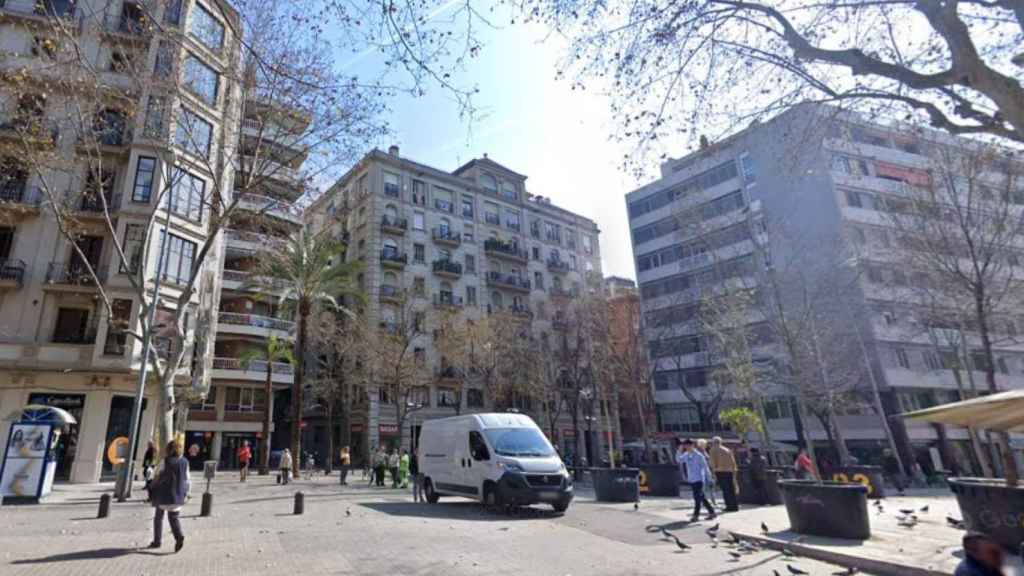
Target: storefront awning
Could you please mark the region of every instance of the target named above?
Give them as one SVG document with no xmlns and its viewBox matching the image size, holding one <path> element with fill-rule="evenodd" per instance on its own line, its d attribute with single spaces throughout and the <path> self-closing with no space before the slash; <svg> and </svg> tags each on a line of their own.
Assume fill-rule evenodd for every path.
<svg viewBox="0 0 1024 576">
<path fill-rule="evenodd" d="M 962 426 L 995 431 L 1024 432 L 1024 390 L 1014 390 L 938 406 L 922 410 L 901 414 L 903 418 L 942 424 Z"/>
<path fill-rule="evenodd" d="M 56 407 L 37 404 L 31 404 L 12 412 L 5 420 L 7 421 L 24 422 L 50 423 L 62 426 L 74 424 L 78 423 L 73 415 L 66 410 Z"/>
</svg>

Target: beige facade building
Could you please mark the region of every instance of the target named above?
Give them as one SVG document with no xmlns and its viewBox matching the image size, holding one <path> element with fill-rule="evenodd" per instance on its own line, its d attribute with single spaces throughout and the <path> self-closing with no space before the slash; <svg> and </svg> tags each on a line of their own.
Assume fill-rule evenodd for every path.
<svg viewBox="0 0 1024 576">
<path fill-rule="evenodd" d="M 112 476 L 113 469 L 104 452 L 114 438 L 128 435 L 142 352 L 141 343 L 109 329 L 110 323 L 135 326 L 140 302 L 115 251 L 114 238 L 103 215 L 106 204 L 131 266 L 139 266 L 151 291 L 162 237 L 170 238 L 161 285 L 163 305 L 171 305 L 192 273 L 210 223 L 209 196 L 219 183 L 230 197 L 234 169 L 231 157 L 239 115 L 239 89 L 226 72 L 238 65 L 240 51 L 222 18 L 236 18 L 233 9 L 199 0 L 146 3 L 116 0 L 7 0 L 0 4 L 0 63 L 6 75 L 0 82 L 0 412 L 4 417 L 27 404 L 49 404 L 67 409 L 79 419 L 58 446 L 57 478 L 89 483 Z M 179 384 L 200 394 L 208 387 L 215 321 L 211 316 L 220 292 L 221 249 L 217 247 L 203 263 L 189 316 L 190 367 L 180 372 Z M 44 75 L 61 66 L 93 70 L 98 78 L 86 78 L 83 92 L 104 85 L 106 106 L 82 111 L 83 96 L 48 85 Z M 86 258 L 79 256 L 59 230 L 51 201 L 57 193 L 80 232 L 77 244 Z M 27 132 L 34 133 L 33 147 L 48 147 L 63 168 L 52 172 L 32 166 L 25 149 Z M 169 198 L 145 251 L 141 240 L 157 204 L 158 192 L 170 188 Z M 147 391 L 140 454 L 153 427 L 155 390 Z M 107 316 L 89 268 L 93 268 L 112 303 L 114 319 Z M 72 32 L 76 46 L 53 32 L 56 25 Z M 81 133 L 81 113 L 91 117 L 92 131 Z M 158 308 L 157 322 L 171 318 L 171 311 Z M 6 445 L 7 424 L 0 426 L 0 446 Z M 166 340 L 156 339 L 157 350 L 166 353 Z M 86 61 L 68 61 L 77 54 Z"/>
<path fill-rule="evenodd" d="M 452 309 L 471 318 L 500 311 L 529 324 L 534 334 L 550 333 L 564 328 L 559 309 L 583 289 L 585 276 L 601 274 L 599 231 L 594 221 L 554 205 L 549 198 L 528 193 L 524 176 L 484 156 L 448 172 L 400 156 L 397 146 L 385 152 L 374 149 L 308 210 L 306 218 L 317 226 L 332 226 L 348 240 L 348 257 L 366 262 L 360 282 L 368 295 L 368 321 L 372 327 L 397 322 L 406 304 L 425 317 L 428 335 L 444 312 Z M 422 420 L 493 408 L 482 388 L 445 367 L 429 336 L 416 345 L 436 374 L 421 402 L 399 431 L 394 401 L 381 390 L 370 390 L 346 425 L 357 460 L 375 445 L 409 445 Z M 573 429 L 566 415 L 552 441 L 571 451 Z M 517 408 L 534 416 L 546 431 L 550 428 L 543 420 L 539 403 L 524 398 Z M 595 425 L 591 449 L 596 457 L 603 439 Z"/>
</svg>

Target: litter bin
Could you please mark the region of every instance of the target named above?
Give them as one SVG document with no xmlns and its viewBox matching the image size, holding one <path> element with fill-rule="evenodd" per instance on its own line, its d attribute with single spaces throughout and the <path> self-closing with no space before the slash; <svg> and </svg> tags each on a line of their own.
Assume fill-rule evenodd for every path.
<svg viewBox="0 0 1024 576">
<path fill-rule="evenodd" d="M 767 505 L 777 505 L 782 503 L 782 498 L 778 485 L 781 473 L 777 470 L 765 468 L 758 472 L 749 466 L 740 466 L 738 476 L 740 491 L 738 497 L 740 504 Z"/>
<path fill-rule="evenodd" d="M 885 498 L 884 485 L 883 468 L 879 466 L 857 465 L 839 467 L 832 475 L 832 480 L 836 482 L 847 482 L 860 483 L 866 486 L 868 489 L 867 497 L 873 499 Z"/>
<path fill-rule="evenodd" d="M 671 464 L 645 464 L 639 466 L 639 485 L 640 493 L 646 496 L 663 496 L 678 497 L 680 493 L 680 479 L 678 466 Z"/>
<path fill-rule="evenodd" d="M 636 502 L 639 497 L 639 470 L 635 468 L 591 468 L 589 470 L 593 483 L 596 500 L 602 502 Z"/>
<path fill-rule="evenodd" d="M 950 490 L 955 494 L 964 521 L 968 529 L 986 534 L 1011 552 L 1020 553 L 1024 544 L 1024 487 L 1007 487 L 1004 479 L 966 478 L 951 478 L 948 482 Z"/>
<path fill-rule="evenodd" d="M 868 487 L 859 483 L 845 483 L 809 480 L 783 480 L 778 483 L 780 488 L 792 529 L 795 533 L 856 540 L 864 540 L 870 538 L 870 527 L 867 506 L 867 497 Z"/>
</svg>

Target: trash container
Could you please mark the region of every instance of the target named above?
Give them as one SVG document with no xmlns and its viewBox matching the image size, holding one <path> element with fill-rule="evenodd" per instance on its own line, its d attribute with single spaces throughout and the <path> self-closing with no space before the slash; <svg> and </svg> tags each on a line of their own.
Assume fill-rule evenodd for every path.
<svg viewBox="0 0 1024 576">
<path fill-rule="evenodd" d="M 868 487 L 859 483 L 848 483 L 808 480 L 783 480 L 778 483 L 780 488 L 792 529 L 795 533 L 856 540 L 864 540 L 870 538 L 870 528 L 867 505 L 867 497 Z"/>
<path fill-rule="evenodd" d="M 964 521 L 968 529 L 986 534 L 1009 551 L 1019 554 L 1024 543 L 1024 487 L 1016 486 L 1012 487 L 1006 486 L 1004 479 L 967 478 L 950 478 L 948 482 L 949 488 L 955 494 Z"/>
<path fill-rule="evenodd" d="M 849 482 L 860 483 L 868 487 L 868 492 L 867 497 L 873 499 L 885 498 L 883 468 L 879 466 L 859 465 L 842 466 L 834 471 L 831 479 L 836 482 Z"/>
<path fill-rule="evenodd" d="M 642 495 L 649 496 L 663 496 L 678 497 L 680 493 L 680 479 L 678 466 L 671 464 L 645 464 L 639 466 L 639 488 Z"/>
<path fill-rule="evenodd" d="M 636 502 L 639 497 L 639 470 L 635 468 L 589 468 L 594 488 L 596 501 L 604 502 Z"/>
</svg>

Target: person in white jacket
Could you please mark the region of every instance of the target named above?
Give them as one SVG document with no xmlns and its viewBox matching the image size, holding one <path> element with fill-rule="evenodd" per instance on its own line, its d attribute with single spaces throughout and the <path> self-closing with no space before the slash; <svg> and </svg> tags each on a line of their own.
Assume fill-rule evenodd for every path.
<svg viewBox="0 0 1024 576">
<path fill-rule="evenodd" d="M 279 466 L 279 470 L 282 480 L 282 484 L 287 484 L 290 480 L 290 476 L 293 463 L 292 457 L 289 449 L 285 448 L 281 456 Z"/>
</svg>

